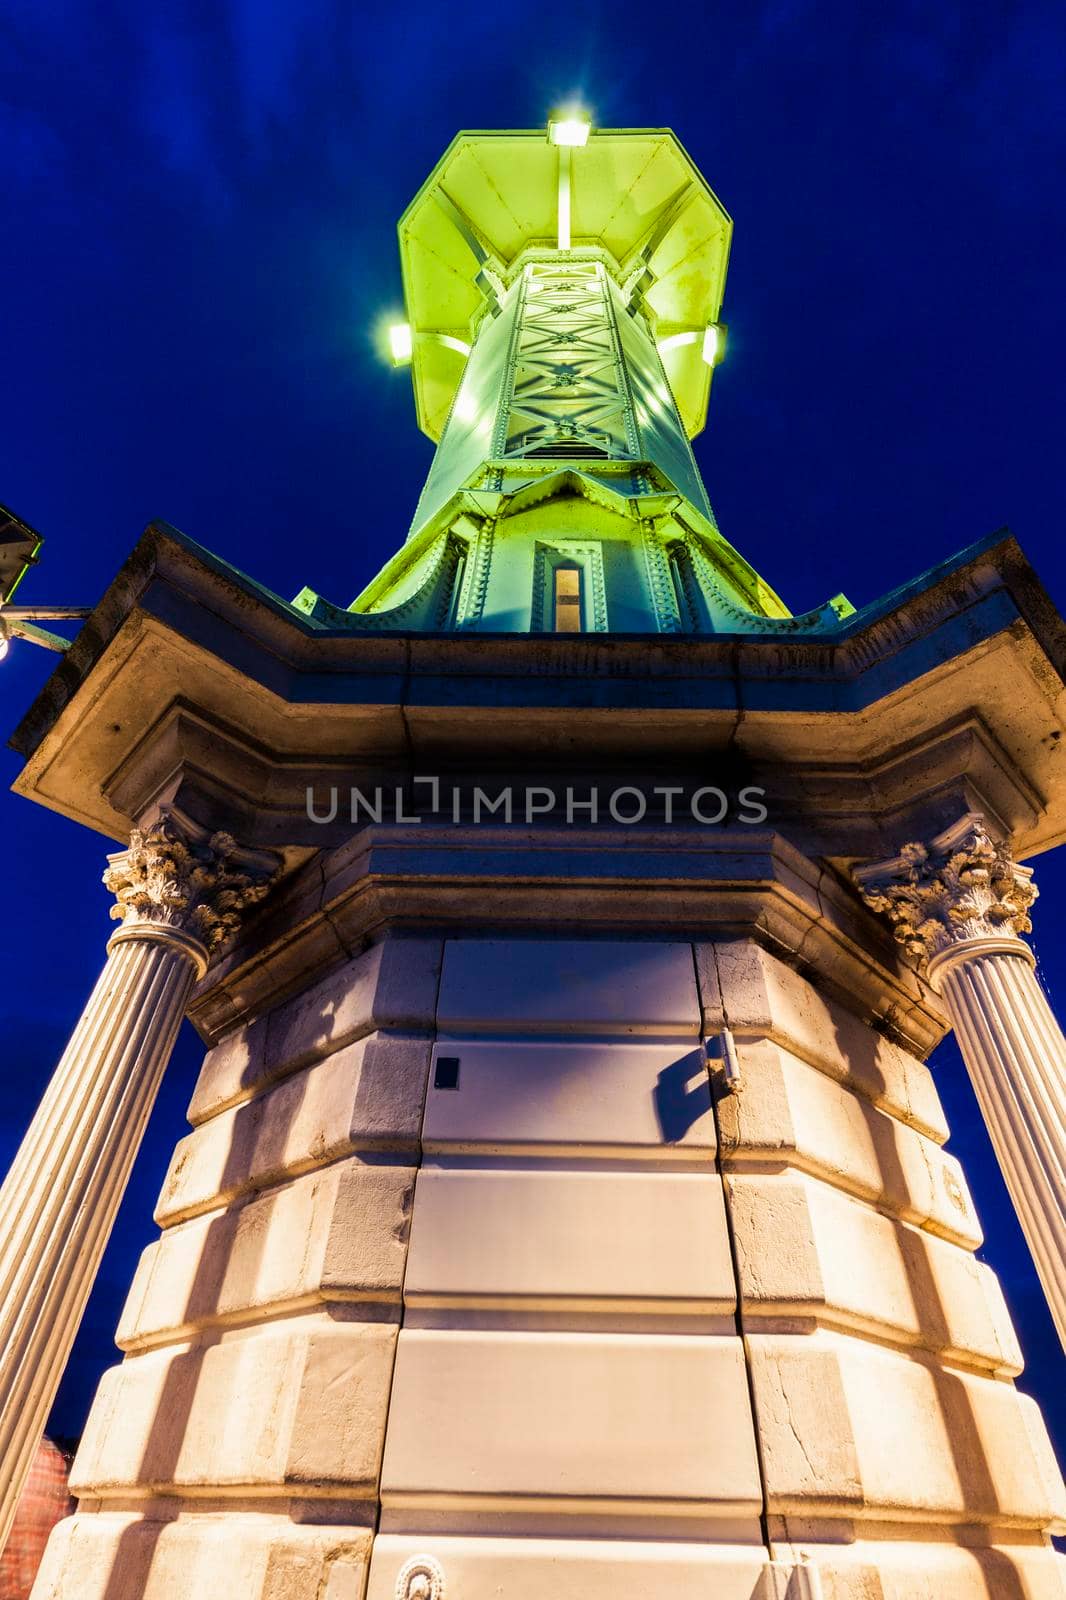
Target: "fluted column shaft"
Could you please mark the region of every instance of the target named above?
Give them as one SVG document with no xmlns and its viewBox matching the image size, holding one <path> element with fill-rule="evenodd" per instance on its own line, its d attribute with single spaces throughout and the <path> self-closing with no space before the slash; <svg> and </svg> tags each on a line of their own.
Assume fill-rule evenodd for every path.
<svg viewBox="0 0 1066 1600">
<path fill-rule="evenodd" d="M 1066 1040 L 1035 975 L 1035 957 L 1020 935 L 1031 930 L 1028 912 L 1037 894 L 1029 869 L 1015 863 L 1005 842 L 993 840 L 981 815 L 971 812 L 927 844 L 908 843 L 896 858 L 857 869 L 854 876 L 868 904 L 891 920 L 897 938 L 914 957 L 934 988 L 943 996 L 1001 1169 L 1064 1347 L 1066 1343 Z"/>
<path fill-rule="evenodd" d="M 1020 1221 L 1062 1342 L 1066 1348 L 1066 1039 L 1035 976 L 1030 950 L 1017 940 L 1018 950 L 981 949 L 982 940 L 958 947 L 929 974 L 943 996 L 1010 1196 Z"/>
<path fill-rule="evenodd" d="M 135 830 L 128 850 L 110 858 L 105 880 L 119 900 L 112 914 L 123 921 L 109 942 L 107 961 L 0 1191 L 0 1549 L 5 1540 L 58 1387 L 193 987 L 208 966 L 209 954 L 236 928 L 241 909 L 265 893 L 276 864 L 272 857 L 239 849 L 227 835 L 207 833 L 171 807 L 146 831 Z"/>
<path fill-rule="evenodd" d="M 106 964 L 0 1193 L 0 1543 L 5 1539 L 49 1413 L 196 977 L 207 965 L 181 944 L 154 938 L 113 942 Z"/>
</svg>

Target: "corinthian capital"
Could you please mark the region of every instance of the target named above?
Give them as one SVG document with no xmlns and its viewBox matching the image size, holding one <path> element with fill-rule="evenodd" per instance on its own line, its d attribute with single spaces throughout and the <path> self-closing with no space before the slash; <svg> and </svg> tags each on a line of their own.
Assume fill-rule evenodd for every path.
<svg viewBox="0 0 1066 1600">
<path fill-rule="evenodd" d="M 146 934 L 168 929 L 198 941 L 210 954 L 236 933 L 244 910 L 265 896 L 280 865 L 274 854 L 242 848 L 226 832 L 211 833 L 172 806 L 163 808 L 160 818 L 146 829 L 133 829 L 127 850 L 109 856 L 102 882 L 117 897 L 110 916 L 122 922 L 124 934 L 143 929 Z"/>
<path fill-rule="evenodd" d="M 1008 845 L 991 839 L 980 814 L 970 813 L 926 844 L 907 843 L 897 857 L 856 870 L 853 874 L 866 903 L 891 921 L 896 939 L 923 965 L 950 948 L 968 940 L 1018 937 L 1032 928 L 1028 913 L 1038 891 L 1031 881 L 1031 870 L 1012 861 Z"/>
</svg>

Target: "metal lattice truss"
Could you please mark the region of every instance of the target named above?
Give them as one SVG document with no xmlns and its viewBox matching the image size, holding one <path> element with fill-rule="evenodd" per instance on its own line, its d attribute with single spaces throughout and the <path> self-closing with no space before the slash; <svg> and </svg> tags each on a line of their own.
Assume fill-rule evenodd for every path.
<svg viewBox="0 0 1066 1600">
<path fill-rule="evenodd" d="M 594 453 L 613 458 L 631 459 L 638 453 L 637 438 L 605 273 L 600 263 L 531 264 L 526 269 L 511 362 L 510 398 L 505 417 L 502 455 Z"/>
</svg>

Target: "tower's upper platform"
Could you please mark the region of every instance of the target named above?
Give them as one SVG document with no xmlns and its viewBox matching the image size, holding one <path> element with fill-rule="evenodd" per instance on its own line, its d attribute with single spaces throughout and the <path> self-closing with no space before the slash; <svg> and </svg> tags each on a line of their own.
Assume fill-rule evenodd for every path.
<svg viewBox="0 0 1066 1600">
<path fill-rule="evenodd" d="M 596 253 L 616 282 L 629 290 L 629 304 L 639 304 L 654 335 L 685 431 L 691 439 L 705 424 L 712 368 L 702 357 L 703 329 L 717 322 L 722 303 L 732 230 L 731 218 L 670 130 L 591 130 L 585 145 L 556 146 L 539 130 L 459 133 L 400 220 L 399 237 L 407 311 L 412 331 L 412 370 L 419 424 L 434 441 L 441 438 L 479 323 L 496 301 L 496 284 L 510 285 L 532 252 L 559 249 L 561 207 L 571 250 Z"/>
</svg>

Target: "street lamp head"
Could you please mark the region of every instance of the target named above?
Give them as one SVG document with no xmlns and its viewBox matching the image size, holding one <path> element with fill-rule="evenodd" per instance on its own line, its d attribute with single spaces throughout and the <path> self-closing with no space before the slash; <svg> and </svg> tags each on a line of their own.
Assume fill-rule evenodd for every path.
<svg viewBox="0 0 1066 1600">
<path fill-rule="evenodd" d="M 6 507 L 0 505 L 0 604 L 8 604 L 29 567 L 37 562 L 43 537 Z"/>
<path fill-rule="evenodd" d="M 89 607 L 52 606 L 14 607 L 10 602 L 25 573 L 38 561 L 43 537 L 6 507 L 0 506 L 0 662 L 7 656 L 12 638 L 26 639 L 54 651 L 63 652 L 69 648 L 70 640 L 37 625 L 40 620 L 57 619 L 82 619 L 89 614 Z"/>
</svg>

